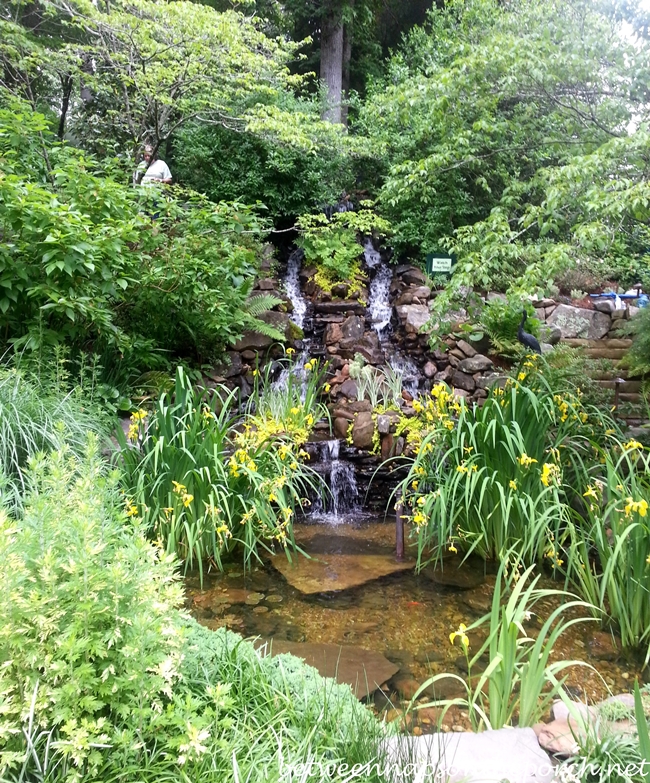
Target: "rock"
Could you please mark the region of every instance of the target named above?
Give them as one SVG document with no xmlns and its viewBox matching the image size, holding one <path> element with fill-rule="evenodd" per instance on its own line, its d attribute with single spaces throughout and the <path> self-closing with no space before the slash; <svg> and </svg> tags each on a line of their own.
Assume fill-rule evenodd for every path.
<svg viewBox="0 0 650 783">
<path fill-rule="evenodd" d="M 355 416 L 353 412 L 347 406 L 341 405 L 337 405 L 332 411 L 332 418 L 342 418 L 348 420 L 348 422 L 354 421 Z"/>
<path fill-rule="evenodd" d="M 610 315 L 614 312 L 615 308 L 615 304 L 614 300 L 608 299 L 601 300 L 596 300 L 594 303 L 594 307 L 597 311 L 605 313 Z"/>
<path fill-rule="evenodd" d="M 393 434 L 382 435 L 381 441 L 381 445 L 380 452 L 382 460 L 386 460 L 395 455 L 395 440 Z"/>
<path fill-rule="evenodd" d="M 325 302 L 316 302 L 314 305 L 314 311 L 317 313 L 329 314 L 346 313 L 353 313 L 361 316 L 365 311 L 365 307 L 357 301 L 349 300 L 343 300 L 345 301 Z"/>
<path fill-rule="evenodd" d="M 453 386 L 457 389 L 461 389 L 470 392 L 474 391 L 476 384 L 473 377 L 459 370 L 454 370 L 451 381 Z"/>
<path fill-rule="evenodd" d="M 233 351 L 228 351 L 225 355 L 225 361 L 217 366 L 214 371 L 216 371 L 225 378 L 230 378 L 242 373 L 242 356 L 239 352 Z M 256 354 L 252 353 L 254 357 Z"/>
<path fill-rule="evenodd" d="M 256 332 L 247 332 L 233 345 L 233 350 L 240 352 L 249 349 L 260 349 L 268 347 L 276 341 L 272 338 Z M 290 318 L 286 313 L 282 313 L 275 311 L 268 311 L 260 315 L 259 318 L 266 323 L 284 334 L 286 338 L 291 332 L 293 326 Z"/>
<path fill-rule="evenodd" d="M 536 736 L 540 747 L 548 752 L 562 756 L 567 757 L 574 755 L 579 751 L 579 744 L 576 739 L 577 727 L 572 720 L 570 724 L 567 720 L 555 720 L 545 724 L 537 724 L 532 728 Z"/>
<path fill-rule="evenodd" d="M 477 351 L 468 343 L 462 339 L 457 341 L 457 346 L 462 352 L 466 357 L 471 358 L 477 355 Z"/>
<path fill-rule="evenodd" d="M 560 329 L 556 328 L 552 329 L 544 330 L 545 334 L 544 335 L 545 341 L 552 346 L 557 345 L 560 341 L 562 337 L 562 333 Z"/>
<path fill-rule="evenodd" d="M 402 699 L 411 700 L 413 698 L 420 688 L 420 683 L 412 676 L 405 674 L 397 674 L 391 681 L 391 683 Z"/>
<path fill-rule="evenodd" d="M 342 323 L 340 327 L 342 334 L 342 339 L 358 340 L 364 335 L 365 327 L 363 320 L 358 316 L 350 316 Z"/>
<path fill-rule="evenodd" d="M 378 688 L 396 672 L 397 667 L 379 653 L 354 646 L 319 643 L 299 643 L 276 640 L 270 640 L 268 649 L 271 656 L 289 653 L 304 660 L 307 664 L 316 668 L 323 677 L 330 677 L 343 684 L 349 684 L 357 697 L 362 700 Z M 264 643 L 257 642 L 256 647 L 261 647 Z"/>
<path fill-rule="evenodd" d="M 463 359 L 458 366 L 458 369 L 462 372 L 471 375 L 477 372 L 485 372 L 493 367 L 493 362 L 487 357 L 478 353 L 475 357 Z"/>
<path fill-rule="evenodd" d="M 602 339 L 608 332 L 611 325 L 611 320 L 609 316 L 596 310 L 588 310 L 563 304 L 558 306 L 548 320 L 548 325 L 560 329 L 563 338 L 569 338 L 584 337 L 590 339 Z"/>
<path fill-rule="evenodd" d="M 502 293 L 492 292 L 487 293 L 487 301 L 499 300 L 505 302 L 509 301 L 506 295 Z"/>
<path fill-rule="evenodd" d="M 470 392 L 466 390 L 454 387 L 453 389 L 453 393 L 455 397 L 460 398 L 467 398 L 470 396 Z"/>
<path fill-rule="evenodd" d="M 435 363 L 431 361 L 427 361 L 423 369 L 423 372 L 426 378 L 433 378 L 437 371 L 437 367 Z"/>
<path fill-rule="evenodd" d="M 344 396 L 349 399 L 356 399 L 358 394 L 358 388 L 356 382 L 350 378 L 347 378 L 340 387 L 339 392 Z"/>
<path fill-rule="evenodd" d="M 632 305 L 627 305 L 626 318 L 631 319 L 635 317 L 640 312 L 640 308 Z"/>
<path fill-rule="evenodd" d="M 256 286 L 257 289 L 267 291 L 271 291 L 276 289 L 276 281 L 270 278 L 262 278 L 257 281 Z"/>
<path fill-rule="evenodd" d="M 438 382 L 449 383 L 454 371 L 453 366 L 449 365 L 439 372 L 434 375 L 434 380 Z"/>
<path fill-rule="evenodd" d="M 611 634 L 601 631 L 595 631 L 587 643 L 587 646 L 592 657 L 600 661 L 614 661 L 618 657 L 619 653 Z"/>
<path fill-rule="evenodd" d="M 377 418 L 377 429 L 380 434 L 389 434 L 391 425 L 391 418 L 386 415 L 379 415 Z"/>
<path fill-rule="evenodd" d="M 496 386 L 504 387 L 507 380 L 507 376 L 497 373 L 490 373 L 478 378 L 476 382 L 477 388 L 486 389 Z"/>
<path fill-rule="evenodd" d="M 321 553 L 309 559 L 297 554 L 290 563 L 284 554 L 273 555 L 270 562 L 285 578 L 289 583 L 303 594 L 308 595 L 326 592 L 337 592 L 368 583 L 387 575 L 412 569 L 414 564 L 409 561 L 396 561 L 393 552 L 381 554 L 358 554 Z M 329 536 L 334 541 L 338 540 L 336 536 Z"/>
<path fill-rule="evenodd" d="M 346 299 L 348 295 L 349 285 L 345 283 L 338 283 L 332 286 L 332 293 L 333 297 L 341 299 Z"/>
<path fill-rule="evenodd" d="M 427 773 L 435 770 L 435 779 L 449 783 L 498 783 L 505 781 L 512 783 L 550 783 L 554 777 L 554 767 L 546 753 L 540 748 L 534 731 L 529 728 L 505 728 L 476 734 L 470 732 L 458 731 L 419 736 L 398 735 L 387 739 L 383 749 L 387 752 L 386 766 L 395 770 L 392 780 L 408 780 L 414 783 L 423 783 Z M 408 766 L 412 775 L 403 778 L 401 771 Z"/>
<path fill-rule="evenodd" d="M 410 285 L 423 286 L 426 282 L 426 275 L 420 270 L 414 267 L 411 267 L 400 275 L 404 282 Z"/>
<path fill-rule="evenodd" d="M 324 334 L 324 341 L 326 345 L 332 345 L 340 342 L 343 338 L 343 333 L 340 324 L 336 323 L 329 323 L 326 328 Z"/>
<path fill-rule="evenodd" d="M 424 648 L 418 651 L 414 657 L 415 661 L 420 664 L 441 663 L 446 660 L 445 654 L 437 647 L 427 647 L 429 648 Z"/>
<path fill-rule="evenodd" d="M 396 308 L 397 314 L 400 321 L 404 323 L 404 327 L 407 332 L 414 333 L 418 333 L 421 327 L 429 321 L 430 313 L 428 306 L 424 305 L 404 305 Z"/>
<path fill-rule="evenodd" d="M 545 342 L 541 342 L 540 344 L 540 348 L 542 355 L 549 353 L 553 351 L 553 347 L 554 346 L 549 343 Z"/>
<path fill-rule="evenodd" d="M 378 334 L 374 330 L 366 332 L 362 338 L 354 347 L 354 352 L 361 354 L 368 363 L 375 365 L 383 364 L 385 360 L 385 356 L 381 346 Z"/>
<path fill-rule="evenodd" d="M 428 300 L 431 296 L 431 291 L 430 287 L 426 286 L 420 286 L 411 291 L 413 298 L 417 298 L 421 300 Z"/>
<path fill-rule="evenodd" d="M 343 440 L 347 438 L 348 429 L 350 424 L 350 421 L 344 418 L 334 418 L 333 431 L 334 429 L 334 436 L 340 440 Z"/>
<path fill-rule="evenodd" d="M 372 448 L 372 439 L 375 429 L 375 425 L 370 412 L 362 412 L 357 415 L 353 425 L 352 436 L 354 446 L 359 449 L 364 449 L 368 450 Z"/>
<path fill-rule="evenodd" d="M 395 303 L 396 306 L 409 305 L 413 303 L 413 294 L 409 291 L 404 291 L 398 298 Z"/>
</svg>

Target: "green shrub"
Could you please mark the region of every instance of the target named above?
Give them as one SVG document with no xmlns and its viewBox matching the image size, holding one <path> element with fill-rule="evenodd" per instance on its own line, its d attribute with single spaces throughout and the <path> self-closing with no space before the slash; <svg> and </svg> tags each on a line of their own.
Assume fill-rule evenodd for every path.
<svg viewBox="0 0 650 783">
<path fill-rule="evenodd" d="M 527 349 L 518 342 L 517 337 L 518 328 L 522 318 L 523 309 L 527 311 L 528 317 L 524 329 L 529 333 L 539 338 L 540 322 L 535 316 L 535 310 L 531 303 L 523 304 L 521 300 L 511 298 L 506 301 L 497 298 L 489 300 L 480 313 L 480 322 L 479 327 L 485 331 L 497 353 L 507 356 L 519 356 L 527 352 Z"/>
<path fill-rule="evenodd" d="M 362 251 L 358 241 L 361 235 L 369 236 L 376 232 L 385 235 L 389 234 L 391 230 L 390 224 L 371 210 L 367 204 L 359 210 L 333 214 L 330 220 L 324 213 L 303 215 L 296 220 L 301 234 L 296 244 L 304 250 L 306 262 L 315 264 L 317 268 L 316 282 L 325 291 L 331 291 L 332 286 L 341 282 L 349 283 L 352 290 L 358 288 L 363 279 L 359 261 Z"/>
<path fill-rule="evenodd" d="M 277 545 L 285 549 L 293 543 L 292 524 L 296 509 L 311 482 L 309 474 L 301 462 L 301 447 L 315 421 L 314 413 L 299 402 L 286 412 L 286 418 L 274 418 L 263 404 L 257 413 L 238 421 L 231 412 L 235 393 L 219 387 L 210 397 L 204 390 L 194 390 L 183 368 L 178 368 L 173 393 L 163 393 L 150 413 L 139 411 L 132 416 L 132 425 L 127 437 L 118 432 L 123 450 L 117 455 L 124 474 L 124 486 L 130 500 L 129 513 L 142 519 L 150 535 L 161 540 L 167 552 L 175 553 L 190 567 L 195 564 L 201 569 L 206 558 L 221 567 L 222 558 L 240 544 L 246 567 L 261 547 L 268 550 Z M 291 396 L 285 396 L 284 409 Z"/>
<path fill-rule="evenodd" d="M 138 528 L 130 527 L 117 489 L 116 476 L 106 473 L 98 454 L 96 441 L 90 441 L 87 457 L 81 462 L 63 450 L 34 467 L 32 490 L 27 499 L 24 516 L 19 525 L 3 515 L 0 558 L 4 588 L 0 600 L 0 687 L 2 702 L 0 770 L 17 761 L 23 740 L 20 728 L 28 715 L 34 732 L 43 730 L 56 737 L 58 753 L 91 777 L 102 762 L 102 747 L 115 744 L 125 750 L 145 727 L 151 727 L 163 716 L 163 705 L 171 696 L 171 685 L 177 680 L 180 657 L 179 615 L 173 612 L 183 597 L 170 559 L 152 547 Z"/>
<path fill-rule="evenodd" d="M 631 374 L 636 375 L 643 375 L 650 372 L 650 307 L 647 306 L 641 309 L 635 317 L 630 323 L 629 328 L 633 341 L 628 354 L 625 358 L 625 362 L 629 369 Z"/>
</svg>

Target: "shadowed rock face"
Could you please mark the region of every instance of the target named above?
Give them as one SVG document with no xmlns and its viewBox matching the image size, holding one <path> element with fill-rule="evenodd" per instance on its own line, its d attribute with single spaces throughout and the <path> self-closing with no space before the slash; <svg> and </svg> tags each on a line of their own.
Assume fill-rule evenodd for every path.
<svg viewBox="0 0 650 783">
<path fill-rule="evenodd" d="M 399 667 L 379 653 L 354 646 L 343 646 L 325 643 L 298 643 L 275 640 L 270 640 L 268 643 L 271 655 L 289 653 L 301 658 L 308 664 L 316 668 L 322 676 L 335 678 L 339 683 L 350 685 L 357 698 L 363 699 L 398 672 Z M 256 645 L 260 647 L 265 642 L 261 641 Z"/>
</svg>

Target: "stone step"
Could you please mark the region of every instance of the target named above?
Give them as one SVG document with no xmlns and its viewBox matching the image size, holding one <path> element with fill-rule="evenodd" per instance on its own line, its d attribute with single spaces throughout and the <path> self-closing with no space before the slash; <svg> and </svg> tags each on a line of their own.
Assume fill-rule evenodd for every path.
<svg viewBox="0 0 650 783">
<path fill-rule="evenodd" d="M 632 346 L 632 339 L 612 338 L 605 338 L 600 340 L 577 338 L 566 338 L 561 341 L 562 343 L 571 346 L 569 347 L 584 348 L 628 349 Z"/>
<path fill-rule="evenodd" d="M 642 381 L 636 380 L 624 380 L 623 383 L 618 384 L 620 393 L 638 394 L 641 390 L 643 384 Z M 615 379 L 596 379 L 596 383 L 603 389 L 615 389 L 617 385 Z"/>
</svg>

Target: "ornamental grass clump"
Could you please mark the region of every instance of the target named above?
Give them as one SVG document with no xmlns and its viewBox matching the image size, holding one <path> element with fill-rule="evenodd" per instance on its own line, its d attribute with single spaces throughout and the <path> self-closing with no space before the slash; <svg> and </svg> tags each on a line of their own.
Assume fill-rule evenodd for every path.
<svg viewBox="0 0 650 783">
<path fill-rule="evenodd" d="M 620 634 L 621 645 L 625 649 L 643 649 L 650 659 L 650 475 L 648 471 L 648 458 L 639 442 L 631 439 L 601 452 L 601 461 L 597 462 L 598 473 L 592 476 L 583 493 L 584 510 L 574 516 L 569 554 L 572 567 L 569 575 L 587 601 L 606 610 L 605 622 Z"/>
<path fill-rule="evenodd" d="M 466 681 L 456 675 L 446 674 L 436 675 L 422 685 L 414 700 L 426 689 L 435 691 L 436 683 L 449 677 L 461 682 L 466 690 L 466 698 L 436 702 L 448 708 L 454 703 L 467 708 L 474 730 L 497 729 L 510 725 L 531 726 L 542 718 L 562 690 L 565 678 L 559 676 L 570 667 L 583 664 L 578 661 L 550 661 L 553 649 L 561 636 L 572 626 L 593 619 L 589 617 L 574 617 L 566 619 L 566 613 L 581 609 L 587 614 L 592 607 L 566 591 L 538 587 L 540 575 L 533 576 L 534 565 L 524 569 L 522 557 L 510 549 L 499 567 L 490 613 L 468 627 L 463 624 L 450 635 L 450 643 L 461 647 L 467 659 L 468 677 Z M 534 634 L 527 631 L 539 605 L 546 603 L 547 599 L 561 599 L 560 605 L 553 609 Z M 473 633 L 487 624 L 489 632 L 482 644 L 474 646 Z M 484 671 L 474 674 L 485 655 L 490 660 Z"/>
<path fill-rule="evenodd" d="M 522 368 L 516 379 L 507 379 L 504 387 L 493 385 L 483 406 L 468 406 L 463 399 L 455 400 L 445 386 L 434 387 L 430 398 L 416 402 L 416 422 L 408 425 L 417 450 L 412 467 L 401 486 L 417 531 L 419 564 L 431 559 L 440 560 L 446 551 L 477 554 L 486 559 L 501 560 L 506 552 L 516 543 L 526 565 L 547 559 L 555 570 L 564 566 L 562 550 L 570 520 L 569 501 L 575 493 L 573 487 L 582 485 L 594 453 L 592 440 L 595 429 L 602 430 L 601 420 L 583 406 L 579 396 L 572 394 L 554 394 L 538 377 L 532 386 L 525 385 L 529 368 Z M 527 362 L 534 371 L 533 359 Z"/>
<path fill-rule="evenodd" d="M 205 390 L 195 390 L 183 370 L 178 368 L 173 393 L 161 395 L 151 412 L 136 411 L 118 457 L 129 502 L 128 513 L 142 521 L 152 537 L 185 562 L 186 568 L 196 565 L 201 573 L 206 559 L 221 569 L 223 558 L 239 545 L 245 567 L 257 556 L 259 547 L 269 550 L 278 545 L 286 552 L 293 544 L 292 524 L 294 516 L 308 491 L 313 491 L 316 479 L 302 461 L 306 454 L 301 449 L 316 418 L 300 400 L 281 417 L 276 417 L 263 395 L 259 398 L 258 413 L 240 417 L 233 413 L 235 393 L 219 387 L 209 395 Z"/>
</svg>

